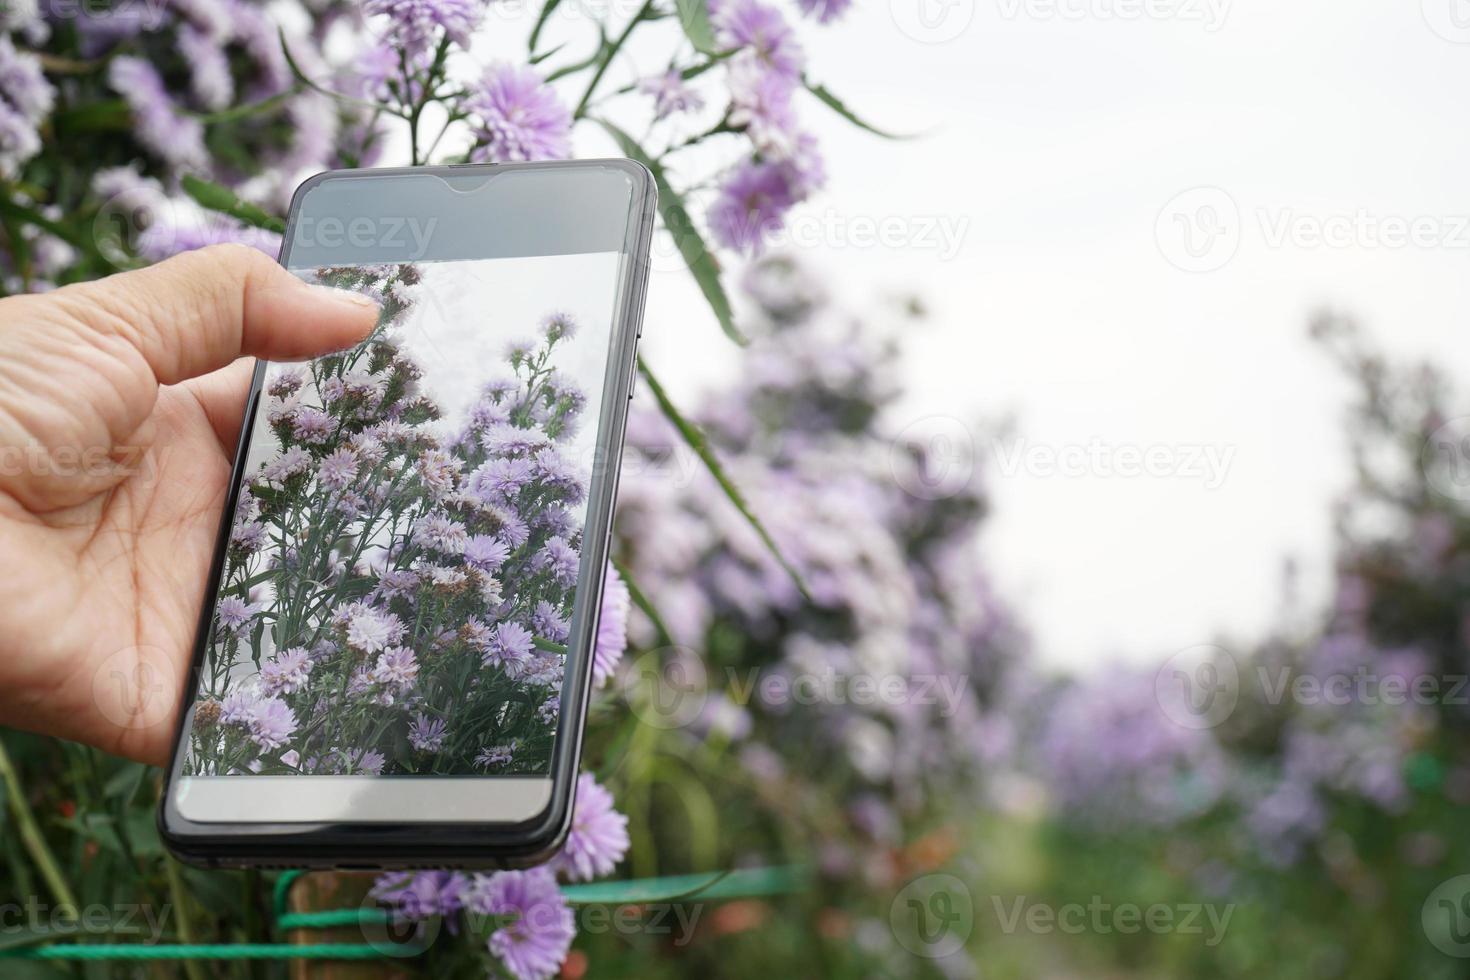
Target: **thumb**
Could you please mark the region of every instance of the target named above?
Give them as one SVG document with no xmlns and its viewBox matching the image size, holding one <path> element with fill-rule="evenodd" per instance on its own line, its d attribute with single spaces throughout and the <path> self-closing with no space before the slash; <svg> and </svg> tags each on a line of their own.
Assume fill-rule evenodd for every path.
<svg viewBox="0 0 1470 980">
<path fill-rule="evenodd" d="M 59 291 L 58 296 L 72 291 L 80 306 L 74 311 L 82 325 L 104 338 L 124 341 L 142 356 L 159 384 L 172 384 L 216 370 L 245 355 L 281 360 L 302 359 L 348 347 L 361 340 L 377 321 L 375 301 L 361 294 L 304 283 L 258 250 L 239 245 L 218 245 L 178 255 L 154 266 Z"/>
</svg>

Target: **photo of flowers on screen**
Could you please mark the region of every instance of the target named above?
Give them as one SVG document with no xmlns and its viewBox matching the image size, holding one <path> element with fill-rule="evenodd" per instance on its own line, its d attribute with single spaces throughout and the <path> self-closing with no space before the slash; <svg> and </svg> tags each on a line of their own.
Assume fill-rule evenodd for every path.
<svg viewBox="0 0 1470 980">
<path fill-rule="evenodd" d="M 607 327 L 592 331 L 572 313 L 551 309 L 517 327 L 464 332 L 447 343 L 434 305 L 456 272 L 440 268 L 433 291 L 425 287 L 426 265 L 319 268 L 303 274 L 314 283 L 369 293 L 383 305 L 380 323 L 358 347 L 301 365 L 269 365 L 230 539 L 192 721 L 187 772 L 193 775 L 272 774 L 428 775 L 543 774 L 549 770 L 577 581 L 589 475 L 587 386 L 562 366 L 600 362 L 575 353 L 579 343 L 606 348 Z M 434 387 L 425 381 L 424 359 L 443 362 L 443 377 L 477 375 L 476 385 Z"/>
</svg>

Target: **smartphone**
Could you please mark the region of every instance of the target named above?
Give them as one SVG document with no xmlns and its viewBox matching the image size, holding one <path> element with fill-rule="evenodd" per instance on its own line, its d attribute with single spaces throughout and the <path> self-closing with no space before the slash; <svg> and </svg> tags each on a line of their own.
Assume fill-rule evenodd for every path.
<svg viewBox="0 0 1470 980">
<path fill-rule="evenodd" d="M 656 192 L 650 172 L 632 161 L 614 160 L 337 171 L 312 177 L 298 189 L 290 209 L 280 261 L 305 281 L 368 293 L 382 305 L 379 323 L 361 346 L 303 364 L 259 363 L 253 374 L 158 820 L 163 841 L 181 859 L 211 867 L 517 867 L 545 860 L 562 844 L 570 822 L 627 412 L 634 386 Z"/>
</svg>

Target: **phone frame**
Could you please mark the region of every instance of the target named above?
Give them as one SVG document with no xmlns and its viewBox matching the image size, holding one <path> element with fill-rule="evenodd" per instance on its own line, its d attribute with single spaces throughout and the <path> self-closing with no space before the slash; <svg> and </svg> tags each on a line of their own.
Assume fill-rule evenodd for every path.
<svg viewBox="0 0 1470 980">
<path fill-rule="evenodd" d="M 591 687 L 592 649 L 596 634 L 628 413 L 637 371 L 636 360 L 646 296 L 657 190 L 651 171 L 631 159 L 609 158 L 592 160 L 337 170 L 314 175 L 298 186 L 290 205 L 279 262 L 288 263 L 293 232 L 305 194 L 324 181 L 413 176 L 462 176 L 480 170 L 490 178 L 509 171 L 614 168 L 630 177 L 631 201 L 622 254 L 627 257 L 620 270 L 608 358 L 618 368 L 601 395 L 596 464 L 590 482 L 576 597 L 586 608 L 568 648 L 584 651 L 576 664 L 570 656 L 562 693 L 562 716 L 552 753 L 550 802 L 540 816 L 518 823 L 375 822 L 371 823 L 273 823 L 261 821 L 199 823 L 182 816 L 173 800 L 186 746 L 185 733 L 198 692 L 234 514 L 243 482 L 247 452 L 262 394 L 266 362 L 256 364 L 234 455 L 229 488 L 203 597 L 190 668 L 181 695 L 172 751 L 157 815 L 157 827 L 164 844 L 177 858 L 202 867 L 373 870 L 432 867 L 513 868 L 540 863 L 556 852 L 569 830 Z M 400 778 L 411 793 L 413 777 L 406 776 Z"/>
</svg>

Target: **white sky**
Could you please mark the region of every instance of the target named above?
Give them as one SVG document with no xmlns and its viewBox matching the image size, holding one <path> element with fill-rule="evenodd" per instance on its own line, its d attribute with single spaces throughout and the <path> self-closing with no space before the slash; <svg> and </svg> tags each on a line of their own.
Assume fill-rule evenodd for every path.
<svg viewBox="0 0 1470 980">
<path fill-rule="evenodd" d="M 1322 600 L 1329 556 L 1329 501 L 1349 480 L 1340 425 L 1349 389 L 1304 337 L 1309 313 L 1326 305 L 1358 314 L 1391 352 L 1458 365 L 1470 351 L 1463 318 L 1470 309 L 1470 229 L 1460 228 L 1470 144 L 1462 97 L 1470 88 L 1470 43 L 1470 9 L 1465 0 L 1235 0 L 858 0 L 843 22 L 827 28 L 801 24 L 811 72 L 872 123 L 924 137 L 889 143 L 852 128 L 812 99 L 801 107 L 828 160 L 829 186 L 798 218 L 817 241 L 797 250 L 829 273 L 835 291 L 856 310 L 889 293 L 916 291 L 935 313 L 906 343 L 904 370 L 911 393 L 897 423 L 938 414 L 966 422 L 1012 415 L 1020 448 L 1064 451 L 1172 446 L 1170 462 L 1186 466 L 1197 446 L 1230 460 L 1219 487 L 1189 474 L 1158 477 L 1047 474 L 1035 464 L 1004 474 L 984 428 L 972 432 L 997 505 L 983 547 L 1036 633 L 1038 654 L 1053 664 L 1156 658 L 1225 634 L 1252 637 L 1278 610 L 1281 560 L 1292 555 L 1304 561 L 1308 599 Z M 644 343 L 648 358 L 681 401 L 739 365 L 685 273 L 656 259 Z M 1351 226 L 1345 247 L 1317 245 L 1308 236 L 1327 221 L 1362 211 L 1376 219 L 1424 219 L 1437 244 L 1394 248 Z M 834 219 L 888 219 L 910 236 L 937 222 L 961 233 L 957 248 L 862 245 Z M 1225 233 L 1198 261 L 1215 271 L 1190 272 L 1181 223 L 1215 219 Z M 652 74 L 668 46 L 633 49 L 610 74 Z M 611 152 L 589 132 L 576 147 L 582 155 Z M 1220 190 L 1179 198 L 1202 185 Z"/>
</svg>

